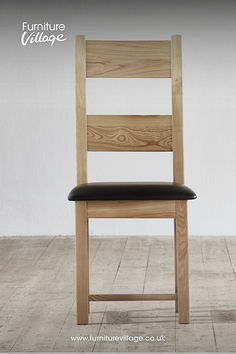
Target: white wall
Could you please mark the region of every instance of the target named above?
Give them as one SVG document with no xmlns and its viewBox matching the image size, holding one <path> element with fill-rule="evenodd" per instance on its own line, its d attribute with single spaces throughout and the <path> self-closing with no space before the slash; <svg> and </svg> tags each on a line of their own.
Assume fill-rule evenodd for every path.
<svg viewBox="0 0 236 354">
<path fill-rule="evenodd" d="M 0 71 L 1 108 L 0 155 L 1 161 L 0 184 L 0 235 L 29 235 L 74 234 L 74 204 L 67 201 L 67 194 L 75 184 L 75 149 L 74 34 L 85 34 L 88 39 L 169 39 L 171 34 L 180 33 L 183 37 L 184 121 L 185 167 L 186 184 L 193 188 L 198 195 L 198 199 L 189 203 L 189 232 L 193 235 L 236 235 L 235 201 L 236 197 L 235 183 L 236 175 L 235 151 L 236 106 L 235 102 L 236 84 L 236 43 L 235 0 L 215 1 L 108 1 L 9 1 L 1 2 L 0 21 L 1 25 L 0 38 L 1 42 Z M 87 87 L 88 113 L 145 114 L 171 114 L 169 80 L 157 79 L 89 79 Z M 172 180 L 171 154 L 136 153 L 89 153 L 89 180 Z M 167 220 L 97 220 L 91 222 L 90 234 L 139 234 L 158 235 L 173 233 L 172 222 Z M 68 40 L 50 47 L 46 45 L 35 45 L 22 47 L 20 43 L 22 21 L 37 22 L 66 23 Z"/>
</svg>

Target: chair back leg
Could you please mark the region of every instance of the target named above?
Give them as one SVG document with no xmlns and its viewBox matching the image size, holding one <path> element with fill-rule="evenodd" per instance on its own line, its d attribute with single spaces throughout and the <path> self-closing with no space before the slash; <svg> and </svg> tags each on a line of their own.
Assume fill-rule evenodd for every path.
<svg viewBox="0 0 236 354">
<path fill-rule="evenodd" d="M 188 238 L 187 215 L 187 201 L 182 200 L 178 200 L 176 203 L 176 229 L 177 251 L 177 293 L 178 305 L 179 319 L 179 323 L 189 323 L 189 276 L 188 253 Z"/>
<path fill-rule="evenodd" d="M 175 310 L 177 314 L 178 312 L 178 283 L 177 285 L 178 278 L 177 280 L 178 276 L 177 261 L 177 243 L 176 226 L 176 219 L 174 219 L 174 249 L 175 265 L 175 292 L 176 296 L 175 303 Z"/>
</svg>

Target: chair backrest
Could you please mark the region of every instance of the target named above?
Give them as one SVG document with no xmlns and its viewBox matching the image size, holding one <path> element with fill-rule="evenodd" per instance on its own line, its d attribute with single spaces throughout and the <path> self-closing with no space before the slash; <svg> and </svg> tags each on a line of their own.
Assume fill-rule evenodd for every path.
<svg viewBox="0 0 236 354">
<path fill-rule="evenodd" d="M 182 51 L 180 35 L 172 35 L 171 40 L 155 41 L 135 41 L 85 40 L 85 36 L 79 34 L 76 38 L 76 129 L 77 151 L 77 184 L 87 183 L 87 151 L 173 151 L 173 181 L 179 183 L 184 183 L 183 146 L 182 101 Z M 101 78 L 172 78 L 172 115 L 86 115 L 86 77 Z"/>
</svg>

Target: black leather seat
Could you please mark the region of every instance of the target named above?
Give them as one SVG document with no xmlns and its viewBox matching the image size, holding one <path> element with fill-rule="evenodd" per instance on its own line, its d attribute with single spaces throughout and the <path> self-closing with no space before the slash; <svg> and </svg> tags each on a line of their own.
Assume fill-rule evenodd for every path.
<svg viewBox="0 0 236 354">
<path fill-rule="evenodd" d="M 130 182 L 111 182 L 101 183 L 91 183 L 81 184 L 72 189 L 68 197 L 69 201 L 77 201 L 100 200 L 188 200 L 195 199 L 196 195 L 191 189 L 186 186 L 182 184 L 167 182 L 138 182 L 134 183 Z"/>
</svg>

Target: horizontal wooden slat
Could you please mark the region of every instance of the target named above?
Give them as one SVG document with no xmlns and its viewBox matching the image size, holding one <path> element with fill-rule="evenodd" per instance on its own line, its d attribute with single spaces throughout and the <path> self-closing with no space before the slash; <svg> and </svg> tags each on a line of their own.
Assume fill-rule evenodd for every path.
<svg viewBox="0 0 236 354">
<path fill-rule="evenodd" d="M 139 78 L 143 77 L 158 78 L 166 78 L 171 77 L 171 40 L 157 41 L 112 41 L 90 40 L 86 40 L 86 58 L 87 66 L 86 73 L 87 77 L 105 77 L 109 78 L 124 77 L 128 77 Z"/>
<path fill-rule="evenodd" d="M 149 115 L 141 116 L 135 115 L 131 116 L 107 115 L 88 115 L 87 131 L 88 133 L 87 139 L 88 143 L 88 151 L 172 151 L 172 116 L 168 115 L 164 116 L 157 116 Z"/>
<path fill-rule="evenodd" d="M 169 301 L 177 299 L 175 294 L 97 294 L 99 295 L 93 294 L 95 295 L 89 295 L 89 301 L 147 301 L 158 300 Z"/>
<path fill-rule="evenodd" d="M 118 201 L 87 201 L 88 213 L 88 217 L 91 218 L 175 218 L 175 201 L 171 200 L 167 201 L 153 200 L 134 200 L 128 201 L 124 200 Z"/>
</svg>

